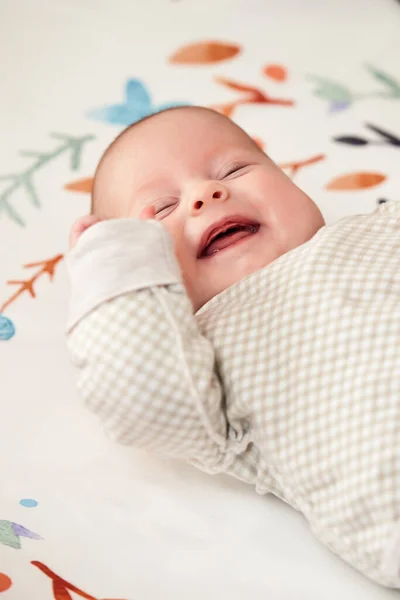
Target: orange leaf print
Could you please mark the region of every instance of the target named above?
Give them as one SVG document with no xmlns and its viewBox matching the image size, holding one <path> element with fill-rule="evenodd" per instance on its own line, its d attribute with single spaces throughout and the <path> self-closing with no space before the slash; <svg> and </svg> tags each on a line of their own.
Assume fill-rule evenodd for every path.
<svg viewBox="0 0 400 600">
<path fill-rule="evenodd" d="M 319 154 L 307 159 L 293 162 L 283 163 L 278 165 L 281 169 L 286 170 L 286 169 L 290 171 L 290 177 L 294 177 L 301 168 L 305 167 L 318 162 L 325 159 L 325 154 Z"/>
<path fill-rule="evenodd" d="M 235 91 L 250 93 L 250 94 L 255 95 L 261 99 L 264 99 L 265 95 L 260 90 L 253 86 L 247 84 L 243 84 L 239 82 L 231 80 L 222 76 L 216 76 L 215 81 Z"/>
<path fill-rule="evenodd" d="M 260 138 L 253 136 L 253 138 L 252 138 L 257 145 L 261 150 L 265 150 L 265 145 L 263 141 Z"/>
<path fill-rule="evenodd" d="M 81 179 L 64 185 L 64 189 L 75 192 L 90 193 L 92 192 L 93 182 L 93 177 L 92 177 Z"/>
<path fill-rule="evenodd" d="M 238 45 L 214 41 L 207 41 L 205 42 L 198 42 L 187 45 L 181 48 L 169 57 L 169 62 L 177 64 L 210 64 L 223 61 L 231 58 L 235 56 L 240 52 L 240 48 Z"/>
<path fill-rule="evenodd" d="M 287 78 L 287 72 L 286 68 L 280 65 L 274 64 L 270 64 L 272 65 L 266 65 L 263 69 L 263 73 L 268 77 L 276 81 L 281 82 L 285 81 Z"/>
<path fill-rule="evenodd" d="M 8 300 L 3 303 L 0 308 L 0 313 L 3 313 L 7 307 L 13 303 L 19 296 L 25 292 L 27 292 L 34 298 L 36 297 L 34 287 L 35 282 L 46 273 L 52 281 L 56 267 L 63 258 L 63 254 L 59 254 L 46 260 L 27 264 L 24 265 L 24 268 L 37 268 L 36 273 L 26 280 L 9 280 L 7 284 L 19 286 L 16 292 L 9 297 Z"/>
<path fill-rule="evenodd" d="M 229 118 L 232 117 L 233 113 L 235 109 L 239 103 L 237 101 L 235 102 L 218 105 L 211 105 L 210 108 L 216 111 Z"/>
<path fill-rule="evenodd" d="M 87 593 L 61 577 L 55 573 L 44 564 L 39 561 L 31 561 L 31 563 L 52 580 L 53 596 L 54 600 L 72 600 L 72 593 L 85 600 L 99 600 L 98 598 Z"/>
<path fill-rule="evenodd" d="M 8 590 L 12 585 L 12 581 L 6 574 L 2 573 L 0 573 L 0 592 L 3 592 Z"/>
<path fill-rule="evenodd" d="M 342 190 L 356 190 L 365 189 L 377 186 L 385 180 L 387 176 L 380 173 L 368 172 L 354 172 L 334 178 L 326 185 L 326 189 L 335 191 Z"/>
<path fill-rule="evenodd" d="M 54 600 L 72 600 L 72 596 L 64 586 L 64 585 L 57 580 L 53 580 L 53 590 Z"/>
<path fill-rule="evenodd" d="M 269 104 L 285 106 L 294 106 L 294 101 L 289 99 L 275 98 L 271 97 L 265 92 L 257 88 L 257 87 L 235 81 L 222 76 L 217 76 L 213 79 L 218 83 L 235 91 L 244 93 L 245 95 L 240 99 L 236 101 L 235 106 L 242 104 L 256 103 L 263 104 Z"/>
</svg>

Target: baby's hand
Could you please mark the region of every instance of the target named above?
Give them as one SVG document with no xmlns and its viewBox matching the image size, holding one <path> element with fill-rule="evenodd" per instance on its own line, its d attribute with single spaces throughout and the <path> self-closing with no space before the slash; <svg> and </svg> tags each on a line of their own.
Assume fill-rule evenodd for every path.
<svg viewBox="0 0 400 600">
<path fill-rule="evenodd" d="M 81 217 L 74 223 L 71 229 L 69 240 L 69 249 L 72 250 L 75 246 L 77 242 L 80 237 L 87 229 L 96 224 L 102 221 L 102 219 L 94 215 L 86 215 L 88 216 Z"/>
<path fill-rule="evenodd" d="M 83 233 L 89 228 L 98 223 L 104 220 L 94 215 L 88 215 L 78 219 L 73 225 L 71 229 L 69 240 L 69 249 L 72 250 L 75 246 L 78 240 Z M 151 219 L 155 219 L 155 210 L 153 206 L 149 206 L 142 209 L 139 214 L 137 218 L 144 220 Z"/>
</svg>

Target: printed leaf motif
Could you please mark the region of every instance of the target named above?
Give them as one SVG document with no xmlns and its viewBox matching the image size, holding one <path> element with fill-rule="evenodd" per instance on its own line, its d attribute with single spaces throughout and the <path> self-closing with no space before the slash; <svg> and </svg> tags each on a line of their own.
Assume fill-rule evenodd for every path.
<svg viewBox="0 0 400 600">
<path fill-rule="evenodd" d="M 351 190 L 360 190 L 374 187 L 383 182 L 387 178 L 383 174 L 371 172 L 354 172 L 334 178 L 326 185 L 326 189 L 335 191 L 344 190 L 350 191 Z"/>
<path fill-rule="evenodd" d="M 93 181 L 93 176 L 88 178 L 80 179 L 70 183 L 64 185 L 64 189 L 70 191 L 75 192 L 88 193 L 92 193 Z"/>
<path fill-rule="evenodd" d="M 358 146 L 368 145 L 369 141 L 365 139 L 360 137 L 354 136 L 340 136 L 334 138 L 334 141 L 347 144 L 349 145 Z"/>
<path fill-rule="evenodd" d="M 57 580 L 53 580 L 53 590 L 54 600 L 72 600 L 72 596 L 69 592 L 61 582 Z"/>
<path fill-rule="evenodd" d="M 11 280 L 6 283 L 13 285 L 19 285 L 18 290 L 5 301 L 0 308 L 0 313 L 4 312 L 4 310 L 16 300 L 19 296 L 25 292 L 27 292 L 34 298 L 36 297 L 34 287 L 35 282 L 46 273 L 48 274 L 50 280 L 52 281 L 53 279 L 56 267 L 63 258 L 62 253 L 49 259 L 33 263 L 25 264 L 23 268 L 38 268 L 37 272 L 28 279 L 26 280 Z"/>
<path fill-rule="evenodd" d="M 221 76 L 216 76 L 215 81 L 225 86 L 226 87 L 235 91 L 249 93 L 258 97 L 260 101 L 264 99 L 264 94 L 260 90 L 253 86 L 247 84 L 243 84 L 229 79 Z"/>
<path fill-rule="evenodd" d="M 6 574 L 2 573 L 0 573 L 0 592 L 4 592 L 8 590 L 12 585 L 12 580 Z"/>
<path fill-rule="evenodd" d="M 258 137 L 254 136 L 252 138 L 253 140 L 261 150 L 265 150 L 265 145 L 262 139 Z"/>
<path fill-rule="evenodd" d="M 309 78 L 317 83 L 318 85 L 317 89 L 314 92 L 314 94 L 321 98 L 329 100 L 335 103 L 349 103 L 353 100 L 353 96 L 348 88 L 341 84 L 318 76 L 310 75 Z"/>
<path fill-rule="evenodd" d="M 389 132 L 378 127 L 370 123 L 365 124 L 368 129 L 372 131 L 385 140 L 385 142 L 394 146 L 400 147 L 400 138 L 394 135 Z"/>
<path fill-rule="evenodd" d="M 341 101 L 343 102 L 332 102 L 329 106 L 329 112 L 332 113 L 338 112 L 342 111 L 350 106 L 349 102 Z"/>
<path fill-rule="evenodd" d="M 54 600 L 72 600 L 71 592 L 75 594 L 79 597 L 85 600 L 100 600 L 100 599 L 87 593 L 61 577 L 55 573 L 48 567 L 44 564 L 38 561 L 31 561 L 31 564 L 39 569 L 43 573 L 52 580 L 53 584 L 52 587 Z M 118 600 L 116 599 L 108 599 L 111 600 Z"/>
<path fill-rule="evenodd" d="M 376 144 L 377 145 L 388 144 L 396 147 L 400 147 L 400 138 L 389 132 L 385 130 L 370 123 L 365 123 L 365 127 L 371 131 L 379 137 L 376 139 L 367 139 L 357 136 L 343 136 L 335 137 L 334 141 L 348 144 L 356 146 L 366 145 L 371 144 L 371 145 Z"/>
<path fill-rule="evenodd" d="M 79 137 L 75 137 L 64 134 L 54 133 L 50 136 L 61 141 L 60 144 L 52 152 L 42 152 L 34 151 L 22 152 L 23 155 L 35 159 L 33 163 L 26 169 L 18 173 L 0 176 L 0 180 L 9 182 L 8 186 L 0 192 L 0 217 L 2 212 L 8 218 L 23 227 L 25 223 L 23 219 L 14 207 L 12 203 L 13 196 L 18 190 L 22 189 L 30 201 L 36 208 L 40 208 L 40 201 L 34 183 L 34 175 L 61 155 L 66 154 L 70 156 L 70 168 L 75 171 L 79 166 L 84 146 L 90 141 L 94 139 L 94 135 L 88 135 Z"/>
<path fill-rule="evenodd" d="M 333 113 L 341 111 L 347 108 L 351 104 L 354 99 L 350 91 L 344 86 L 336 82 L 317 76 L 310 75 L 308 78 L 316 82 L 318 86 L 314 91 L 315 95 L 329 102 L 329 111 Z"/>
<path fill-rule="evenodd" d="M 17 523 L 12 522 L 12 526 L 13 530 L 16 535 L 22 537 L 26 537 L 31 539 L 40 540 L 42 539 L 39 535 L 29 530 L 23 526 Z"/>
<path fill-rule="evenodd" d="M 169 62 L 175 64 L 210 64 L 220 62 L 234 57 L 240 52 L 240 48 L 238 45 L 215 41 L 208 41 L 189 44 L 181 48 L 169 58 Z"/>
<path fill-rule="evenodd" d="M 15 549 L 20 549 L 21 545 L 19 538 L 14 531 L 12 526 L 12 522 L 4 520 L 0 520 L 0 543 L 11 547 Z"/>
<path fill-rule="evenodd" d="M 321 161 L 325 159 L 325 154 L 319 154 L 303 160 L 279 164 L 278 166 L 283 170 L 289 170 L 289 175 L 293 178 L 297 174 L 299 170 L 305 167 L 316 163 Z"/>
<path fill-rule="evenodd" d="M 281 65 L 275 64 L 266 65 L 263 69 L 263 73 L 269 78 L 279 82 L 284 82 L 287 78 L 287 71 L 285 67 Z"/>
<path fill-rule="evenodd" d="M 216 105 L 210 106 L 210 108 L 216 111 L 229 118 L 233 116 L 235 109 L 240 103 L 239 101 L 233 101 L 235 102 L 225 103 L 220 105 Z"/>
<path fill-rule="evenodd" d="M 37 534 L 27 529 L 21 525 L 7 520 L 0 520 L 0 543 L 11 547 L 15 549 L 21 549 L 21 544 L 20 537 L 24 537 L 37 540 L 43 539 Z"/>
<path fill-rule="evenodd" d="M 209 107 L 231 118 L 236 107 L 241 105 L 257 103 L 260 104 L 270 104 L 284 106 L 294 106 L 294 101 L 289 99 L 277 98 L 271 97 L 265 92 L 257 88 L 257 87 L 242 83 L 220 76 L 216 76 L 215 81 L 224 86 L 237 92 L 241 92 L 244 94 L 235 101 L 226 103 L 220 105 L 216 105 Z"/>
<path fill-rule="evenodd" d="M 390 88 L 394 96 L 400 96 L 400 85 L 398 81 L 383 71 L 375 68 L 369 65 L 366 65 L 367 70 L 380 82 L 384 84 L 385 86 Z"/>
<path fill-rule="evenodd" d="M 329 108 L 330 112 L 337 112 L 346 108 L 355 101 L 359 101 L 371 98 L 400 99 L 400 83 L 393 77 L 382 71 L 370 66 L 367 66 L 368 71 L 377 81 L 385 86 L 386 90 L 372 90 L 368 92 L 358 92 L 355 90 L 351 91 L 348 87 L 329 79 L 313 75 L 307 77 L 315 82 L 319 85 L 314 91 L 315 95 L 323 99 L 328 100 L 330 104 Z"/>
</svg>

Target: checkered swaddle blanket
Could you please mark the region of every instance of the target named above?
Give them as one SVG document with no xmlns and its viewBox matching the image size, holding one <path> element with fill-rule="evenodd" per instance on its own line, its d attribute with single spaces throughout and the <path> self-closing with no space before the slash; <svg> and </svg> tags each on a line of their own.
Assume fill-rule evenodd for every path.
<svg viewBox="0 0 400 600">
<path fill-rule="evenodd" d="M 319 539 L 353 566 L 380 584 L 400 588 L 400 202 L 389 202 L 368 215 L 353 216 L 321 229 L 311 240 L 217 295 L 194 315 L 183 286 L 169 236 L 159 222 L 143 222 L 134 219 L 104 222 L 86 232 L 68 259 L 72 290 L 68 345 L 78 370 L 78 386 L 88 408 L 100 417 L 107 431 L 119 442 L 144 447 L 163 455 L 181 458 L 210 473 L 225 472 L 254 485 L 259 493 L 274 493 L 303 513 Z"/>
</svg>

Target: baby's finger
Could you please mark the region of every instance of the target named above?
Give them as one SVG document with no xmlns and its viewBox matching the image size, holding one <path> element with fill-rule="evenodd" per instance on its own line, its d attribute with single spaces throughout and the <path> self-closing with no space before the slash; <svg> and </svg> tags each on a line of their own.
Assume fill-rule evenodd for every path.
<svg viewBox="0 0 400 600">
<path fill-rule="evenodd" d="M 76 244 L 81 235 L 90 227 L 99 222 L 103 220 L 97 216 L 91 215 L 86 215 L 86 216 L 79 218 L 73 225 L 71 229 L 69 240 L 70 249 L 72 249 Z"/>
<path fill-rule="evenodd" d="M 154 206 L 150 205 L 143 208 L 140 212 L 138 216 L 138 218 L 143 220 L 150 219 L 155 219 L 155 210 Z"/>
</svg>

